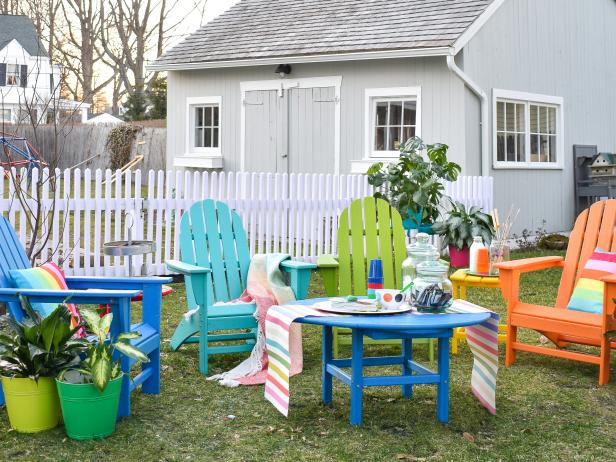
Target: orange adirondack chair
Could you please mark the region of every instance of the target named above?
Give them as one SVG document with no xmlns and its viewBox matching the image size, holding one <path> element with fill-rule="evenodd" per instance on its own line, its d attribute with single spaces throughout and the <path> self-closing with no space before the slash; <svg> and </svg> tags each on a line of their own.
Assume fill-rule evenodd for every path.
<svg viewBox="0 0 616 462">
<path fill-rule="evenodd" d="M 590 363 L 599 365 L 599 383 L 603 385 L 608 383 L 610 371 L 610 348 L 616 348 L 616 339 L 610 340 L 607 332 L 616 330 L 616 302 L 616 276 L 605 277 L 604 309 L 602 314 L 586 313 L 566 309 L 580 272 L 593 251 L 598 247 L 607 251 L 616 252 L 616 198 L 596 203 L 579 215 L 571 235 L 565 258 L 559 257 L 541 257 L 507 262 L 499 264 L 502 293 L 508 304 L 508 333 L 505 364 L 507 368 L 515 362 L 517 351 L 524 351 Z M 557 300 L 554 308 L 524 303 L 519 300 L 520 274 L 558 266 L 563 268 Z M 517 342 L 517 328 L 528 328 L 540 332 L 550 339 L 558 348 L 550 348 Z M 571 343 L 600 347 L 599 356 L 564 349 Z"/>
</svg>

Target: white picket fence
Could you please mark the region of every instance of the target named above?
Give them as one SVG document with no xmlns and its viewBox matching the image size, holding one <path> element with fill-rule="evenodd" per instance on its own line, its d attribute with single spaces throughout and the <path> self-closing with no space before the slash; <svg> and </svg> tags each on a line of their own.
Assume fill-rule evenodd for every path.
<svg viewBox="0 0 616 462">
<path fill-rule="evenodd" d="M 144 262 L 140 257 L 133 260 L 133 266 L 139 268 L 144 263 L 148 274 L 167 274 L 165 260 L 179 258 L 179 221 L 183 211 L 196 201 L 207 198 L 225 201 L 240 214 L 248 233 L 251 253 L 281 251 L 303 261 L 315 261 L 319 254 L 335 253 L 339 212 L 354 199 L 373 194 L 364 175 L 294 174 L 215 172 L 148 171 L 144 176 L 140 170 L 128 171 L 112 180 L 115 171 L 76 170 L 55 171 L 55 205 L 56 211 L 45 224 L 50 237 L 41 254 L 41 261 L 53 261 L 60 265 L 67 275 L 127 275 L 128 264 L 126 258 L 105 256 L 102 250 L 104 242 L 127 239 L 130 231 L 133 240 L 145 239 L 155 241 L 156 252 L 146 256 Z M 24 208 L 35 207 L 35 200 L 16 201 L 14 181 L 0 169 L 0 212 L 9 218 L 24 245 L 29 242 L 30 232 Z M 455 183 L 446 185 L 447 195 L 468 205 L 479 205 L 488 211 L 492 208 L 492 177 L 460 177 Z M 42 203 L 46 210 L 51 210 L 54 202 L 49 181 L 44 181 L 42 192 Z M 34 170 L 31 175 L 32 189 L 40 173 L 49 179 L 49 172 Z M 28 175 L 22 174 L 19 180 L 25 189 L 28 184 Z"/>
</svg>

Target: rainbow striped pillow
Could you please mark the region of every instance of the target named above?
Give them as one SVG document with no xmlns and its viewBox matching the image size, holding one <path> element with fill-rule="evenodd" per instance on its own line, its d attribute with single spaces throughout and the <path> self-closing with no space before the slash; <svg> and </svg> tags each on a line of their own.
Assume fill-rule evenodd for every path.
<svg viewBox="0 0 616 462">
<path fill-rule="evenodd" d="M 604 291 L 604 283 L 599 279 L 612 274 L 616 274 L 616 253 L 607 252 L 597 248 L 589 258 L 581 272 L 570 300 L 567 308 L 573 310 L 599 314 L 603 313 Z"/>
<path fill-rule="evenodd" d="M 11 270 L 9 273 L 16 288 L 31 289 L 64 290 L 68 289 L 64 276 L 60 268 L 54 262 L 49 262 L 35 268 L 20 270 Z M 47 316 L 59 305 L 56 303 L 42 303 L 32 303 L 32 308 L 43 316 Z M 67 307 L 73 315 L 73 326 L 76 326 L 80 319 L 77 308 L 73 304 L 67 303 Z"/>
</svg>

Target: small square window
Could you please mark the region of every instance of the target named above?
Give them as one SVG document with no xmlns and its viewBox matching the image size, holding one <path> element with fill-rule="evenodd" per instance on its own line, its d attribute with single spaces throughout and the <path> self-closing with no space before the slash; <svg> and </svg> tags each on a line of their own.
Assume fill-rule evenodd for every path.
<svg viewBox="0 0 616 462">
<path fill-rule="evenodd" d="M 199 104 L 191 105 L 190 115 L 192 128 L 192 137 L 191 148 L 196 151 L 205 151 L 209 149 L 217 149 L 220 145 L 219 134 L 220 136 L 220 116 L 219 118 L 220 109 L 219 104 L 211 103 L 213 104 Z"/>
<path fill-rule="evenodd" d="M 372 156 L 377 157 L 383 156 L 398 155 L 401 145 L 416 134 L 416 127 L 417 115 L 416 110 L 417 106 L 416 99 L 411 97 L 403 98 L 399 97 L 385 98 L 376 97 L 371 99 L 372 105 L 372 114 L 371 119 L 372 123 L 371 132 L 372 141 L 371 145 L 372 152 Z"/>
</svg>

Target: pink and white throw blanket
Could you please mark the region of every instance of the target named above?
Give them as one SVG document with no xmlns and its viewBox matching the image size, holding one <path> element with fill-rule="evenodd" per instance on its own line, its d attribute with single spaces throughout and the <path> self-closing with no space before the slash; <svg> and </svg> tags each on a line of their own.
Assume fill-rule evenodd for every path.
<svg viewBox="0 0 616 462">
<path fill-rule="evenodd" d="M 273 253 L 271 254 L 255 254 L 251 260 L 247 277 L 247 288 L 239 299 L 228 302 L 226 304 L 249 303 L 255 302 L 256 306 L 255 318 L 258 322 L 257 340 L 249 358 L 234 368 L 227 372 L 209 377 L 208 380 L 215 380 L 224 386 L 235 387 L 242 385 L 253 385 L 265 383 L 268 365 L 268 359 L 266 348 L 265 320 L 270 307 L 274 305 L 283 305 L 295 301 L 295 295 L 292 289 L 286 283 L 279 264 L 290 257 L 286 254 Z M 303 367 L 302 343 L 301 338 L 301 325 L 297 324 L 293 326 L 288 344 L 290 355 L 293 360 L 293 366 L 289 372 L 291 376 L 300 373 Z"/>
<path fill-rule="evenodd" d="M 295 319 L 308 316 L 338 316 L 331 313 L 323 312 L 309 306 L 301 305 L 289 305 L 285 306 L 274 306 L 267 312 L 266 323 L 266 340 L 269 359 L 265 389 L 265 398 L 273 404 L 283 415 L 288 416 L 289 402 L 289 378 L 294 367 L 293 356 L 289 348 L 291 325 Z M 495 401 L 496 377 L 498 366 L 498 324 L 499 316 L 492 312 L 490 317 L 487 321 L 475 326 L 466 327 L 467 339 L 469 345 L 474 356 L 471 384 L 472 391 L 482 405 L 492 414 L 496 413 Z M 473 313 L 490 311 L 471 303 L 461 300 L 455 300 L 448 313 Z"/>
</svg>

